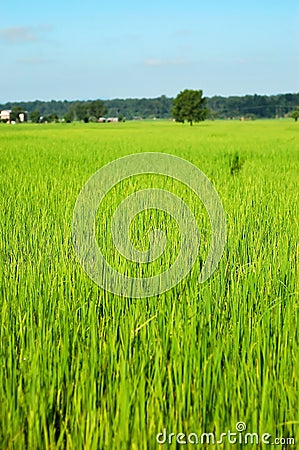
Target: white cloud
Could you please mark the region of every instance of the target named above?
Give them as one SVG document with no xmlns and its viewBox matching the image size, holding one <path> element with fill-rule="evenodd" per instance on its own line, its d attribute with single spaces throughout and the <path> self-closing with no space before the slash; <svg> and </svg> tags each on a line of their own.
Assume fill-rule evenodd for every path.
<svg viewBox="0 0 299 450">
<path fill-rule="evenodd" d="M 46 26 L 33 27 L 27 26 L 20 26 L 18 27 L 12 27 L 0 29 L 0 40 L 6 43 L 11 44 L 15 44 L 27 42 L 33 42 L 41 40 L 40 33 L 44 31 L 50 31 L 52 27 Z"/>
</svg>

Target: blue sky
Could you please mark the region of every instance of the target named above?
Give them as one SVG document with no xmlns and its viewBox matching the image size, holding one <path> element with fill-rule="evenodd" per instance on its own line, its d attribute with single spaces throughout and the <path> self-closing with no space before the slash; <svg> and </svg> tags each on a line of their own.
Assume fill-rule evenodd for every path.
<svg viewBox="0 0 299 450">
<path fill-rule="evenodd" d="M 12 2 L 2 2 L 0 9 L 0 65 L 1 69 L 0 102 L 26 100 L 110 98 L 173 96 L 185 88 L 202 89 L 207 96 L 218 95 L 271 94 L 299 91 L 299 4 L 297 0 L 201 1 L 153 0 L 149 3 L 133 1 L 56 0 L 46 2 L 39 0 L 16 0 Z"/>
</svg>

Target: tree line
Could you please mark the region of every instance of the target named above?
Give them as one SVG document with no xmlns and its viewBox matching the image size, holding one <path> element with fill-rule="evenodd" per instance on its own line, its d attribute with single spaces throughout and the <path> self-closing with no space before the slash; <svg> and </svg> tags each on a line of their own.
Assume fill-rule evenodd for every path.
<svg viewBox="0 0 299 450">
<path fill-rule="evenodd" d="M 63 119 L 68 122 L 79 120 L 87 122 L 96 120 L 100 117 L 116 117 L 127 120 L 138 119 L 170 119 L 175 105 L 175 99 L 163 95 L 156 98 L 145 98 L 139 99 L 135 98 L 106 100 L 68 101 L 67 100 L 59 101 L 54 100 L 48 101 L 37 100 L 28 102 L 8 102 L 4 104 L 0 104 L 0 109 L 23 110 L 28 111 L 30 119 L 33 121 L 47 120 L 52 121 Z M 206 114 L 208 118 L 219 118 L 221 119 L 246 117 L 251 118 L 267 118 L 284 117 L 291 114 L 299 105 L 299 93 L 286 93 L 288 94 L 270 95 L 253 95 L 222 97 L 222 96 L 207 97 L 205 101 Z"/>
</svg>

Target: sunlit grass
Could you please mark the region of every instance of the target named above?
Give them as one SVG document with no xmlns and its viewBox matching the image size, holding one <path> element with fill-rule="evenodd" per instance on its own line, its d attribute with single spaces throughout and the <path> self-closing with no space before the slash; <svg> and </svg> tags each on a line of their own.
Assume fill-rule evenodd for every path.
<svg viewBox="0 0 299 450">
<path fill-rule="evenodd" d="M 156 435 L 166 427 L 169 433 L 222 432 L 235 429 L 236 422 L 245 421 L 249 432 L 270 433 L 275 436 L 294 436 L 299 443 L 298 380 L 299 367 L 298 272 L 298 173 L 299 127 L 294 122 L 281 120 L 248 122 L 207 122 L 191 127 L 165 122 L 155 122 L 114 124 L 0 125 L 0 258 L 1 326 L 0 330 L 1 380 L 0 447 L 6 449 L 157 449 Z M 137 187 L 163 187 L 181 195 L 194 212 L 201 229 L 203 246 L 199 260 L 189 276 L 169 292 L 154 298 L 134 300 L 119 298 L 100 289 L 88 278 L 77 260 L 72 243 L 72 215 L 76 199 L 83 185 L 96 170 L 118 157 L 144 151 L 158 151 L 177 155 L 195 164 L 210 178 L 218 192 L 227 215 L 228 239 L 224 255 L 213 277 L 202 285 L 198 283 L 200 266 L 208 250 L 210 231 L 205 210 L 184 187 L 169 180 L 143 177 L 125 182 L 110 192 L 98 213 L 98 237 L 104 236 L 107 242 L 102 251 L 120 271 L 130 270 L 134 273 L 140 269 L 115 253 L 109 230 L 113 208 Z M 137 216 L 130 231 L 133 242 L 143 250 L 148 246 L 147 234 L 150 227 L 164 227 L 170 238 L 165 256 L 143 269 L 146 274 L 171 264 L 176 254 L 179 232 L 174 221 L 162 214 L 148 212 Z M 231 175 L 231 161 L 236 153 L 245 161 L 239 172 Z"/>
</svg>

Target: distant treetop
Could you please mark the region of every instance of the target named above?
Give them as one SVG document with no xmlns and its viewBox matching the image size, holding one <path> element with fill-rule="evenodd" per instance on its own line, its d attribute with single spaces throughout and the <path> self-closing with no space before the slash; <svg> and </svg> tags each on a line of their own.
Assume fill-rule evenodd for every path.
<svg viewBox="0 0 299 450">
<path fill-rule="evenodd" d="M 156 98 L 146 98 L 138 99 L 134 98 L 105 100 L 69 101 L 65 100 L 61 101 L 43 101 L 37 100 L 29 102 L 8 102 L 0 105 L 0 110 L 11 110 L 15 108 L 19 108 L 28 112 L 39 111 L 40 115 L 44 117 L 55 115 L 61 119 L 65 117 L 69 120 L 88 120 L 97 116 L 118 117 L 122 117 L 128 120 L 135 118 L 146 119 L 170 119 L 172 116 L 172 111 L 178 112 L 177 107 L 176 100 L 163 95 Z M 206 98 L 204 108 L 209 109 L 209 117 L 222 119 L 229 118 L 238 118 L 251 116 L 257 118 L 265 118 L 286 117 L 299 106 L 299 93 L 289 93 L 269 96 L 263 95 L 246 95 L 241 97 L 235 96 L 226 97 L 216 96 L 210 98 Z M 199 98 L 193 98 L 192 102 L 200 101 Z M 198 119 L 199 121 L 201 116 L 193 118 L 192 122 Z"/>
</svg>

